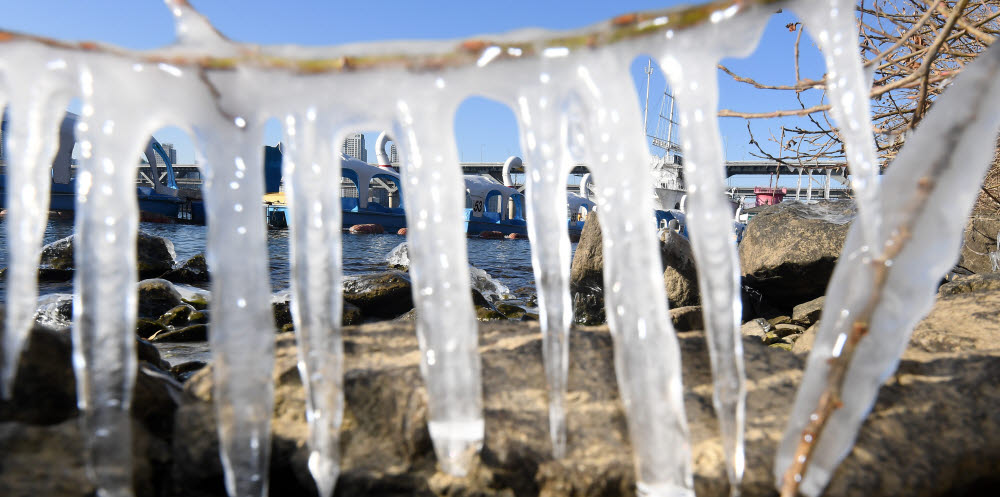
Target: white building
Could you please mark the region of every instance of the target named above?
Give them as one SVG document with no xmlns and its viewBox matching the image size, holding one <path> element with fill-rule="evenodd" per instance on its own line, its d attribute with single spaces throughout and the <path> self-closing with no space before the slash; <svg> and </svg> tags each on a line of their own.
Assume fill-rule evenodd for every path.
<svg viewBox="0 0 1000 497">
<path fill-rule="evenodd" d="M 360 133 L 355 133 L 348 136 L 345 140 L 342 149 L 343 153 L 349 156 L 359 159 L 364 162 L 367 162 L 367 153 L 364 135 Z"/>
<path fill-rule="evenodd" d="M 397 167 L 400 165 L 397 150 L 395 143 L 391 143 L 389 152 L 390 162 L 391 165 Z"/>
</svg>

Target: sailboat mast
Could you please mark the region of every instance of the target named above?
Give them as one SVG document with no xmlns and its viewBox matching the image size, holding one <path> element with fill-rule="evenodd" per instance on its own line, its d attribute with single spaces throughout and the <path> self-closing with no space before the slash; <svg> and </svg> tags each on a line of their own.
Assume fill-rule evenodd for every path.
<svg viewBox="0 0 1000 497">
<path fill-rule="evenodd" d="M 644 108 L 644 131 L 648 136 L 648 104 L 649 96 L 650 76 L 652 73 L 651 62 L 650 58 L 647 63 L 647 68 L 645 69 L 646 79 L 646 92 Z"/>
</svg>

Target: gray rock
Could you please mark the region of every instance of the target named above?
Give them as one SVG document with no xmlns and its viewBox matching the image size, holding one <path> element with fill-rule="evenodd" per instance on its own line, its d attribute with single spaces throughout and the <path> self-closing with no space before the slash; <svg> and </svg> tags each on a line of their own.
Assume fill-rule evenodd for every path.
<svg viewBox="0 0 1000 497">
<path fill-rule="evenodd" d="M 745 283 L 761 292 L 766 299 L 778 307 L 787 308 L 823 295 L 834 267 L 842 249 L 853 213 L 852 203 L 824 201 L 814 204 L 784 202 L 766 208 L 749 222 L 739 249 L 742 273 Z"/>
<path fill-rule="evenodd" d="M 688 240 L 672 230 L 662 230 L 660 234 L 660 247 L 664 270 L 664 279 L 668 300 L 671 307 L 681 307 L 698 305 L 700 301 L 696 267 L 691 246 Z"/>
<path fill-rule="evenodd" d="M 156 319 L 168 311 L 182 304 L 180 293 L 176 289 L 171 282 L 161 279 L 148 279 L 139 282 L 137 286 L 138 298 L 138 316 L 145 318 Z"/>
<path fill-rule="evenodd" d="M 819 297 L 812 300 L 795 306 L 792 312 L 791 321 L 796 324 L 807 327 L 819 320 L 821 316 L 823 306 L 825 302 L 825 297 Z"/>
<path fill-rule="evenodd" d="M 809 327 L 795 342 L 792 348 L 792 352 L 799 354 L 807 354 L 810 352 L 815 341 L 816 334 L 820 326 L 820 322 L 817 322 Z"/>
<path fill-rule="evenodd" d="M 137 235 L 137 270 L 139 279 L 154 278 L 172 269 L 175 261 L 174 249 L 171 241 L 167 239 L 139 231 Z M 46 245 L 42 248 L 40 256 L 39 278 L 43 281 L 67 281 L 72 278 L 75 266 L 74 255 L 75 234 Z"/>
<path fill-rule="evenodd" d="M 150 341 L 154 343 L 202 342 L 208 340 L 208 326 L 205 324 L 194 324 L 186 327 L 174 330 L 165 330 L 157 333 L 150 337 Z"/>
</svg>

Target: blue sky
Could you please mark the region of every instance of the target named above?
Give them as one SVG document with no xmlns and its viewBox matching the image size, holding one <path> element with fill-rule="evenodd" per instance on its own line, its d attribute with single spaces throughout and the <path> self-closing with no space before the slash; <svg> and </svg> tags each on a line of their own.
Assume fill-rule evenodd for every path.
<svg viewBox="0 0 1000 497">
<path fill-rule="evenodd" d="M 644 0 L 555 2 L 519 0 L 499 2 L 414 1 L 344 2 L 192 1 L 194 5 L 211 19 L 220 31 L 234 40 L 263 44 L 333 45 L 351 42 L 392 39 L 451 39 L 528 27 L 559 29 L 580 27 L 624 13 L 687 3 L 670 0 Z M 71 40 L 95 40 L 135 49 L 146 49 L 170 44 L 174 39 L 172 17 L 163 3 L 155 0 L 94 0 L 73 2 L 48 0 L 0 0 L 0 28 Z M 464 102 L 455 118 L 460 159 L 498 161 L 520 151 L 517 127 L 512 110 L 494 102 L 474 98 Z M 737 72 L 771 83 L 790 83 L 793 77 L 792 44 L 795 35 L 783 27 L 797 19 L 788 11 L 773 15 L 760 46 L 748 59 L 723 61 Z M 767 111 L 795 105 L 790 95 L 753 89 L 733 82 L 726 76 L 720 75 L 720 107 L 750 111 Z M 746 123 L 741 119 L 722 119 L 721 126 L 729 159 L 750 159 Z M 810 41 L 804 39 L 802 72 L 805 77 L 820 77 L 824 71 L 820 57 Z M 190 142 L 179 130 L 168 129 L 156 134 L 161 141 L 177 143 L 180 163 L 194 160 Z M 642 106 L 645 58 L 634 60 L 631 75 L 637 86 L 637 106 Z M 650 115 L 655 113 L 665 82 L 658 69 L 651 78 Z M 759 142 L 767 136 L 766 127 L 774 121 L 753 123 Z M 273 145 L 280 137 L 280 130 L 271 126 L 264 141 Z M 374 162 L 373 147 L 377 130 L 368 130 L 369 161 Z"/>
</svg>

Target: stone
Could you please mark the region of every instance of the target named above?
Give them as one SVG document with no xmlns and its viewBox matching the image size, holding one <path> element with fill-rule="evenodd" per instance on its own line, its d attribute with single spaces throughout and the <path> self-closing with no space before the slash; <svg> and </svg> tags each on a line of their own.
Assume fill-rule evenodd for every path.
<svg viewBox="0 0 1000 497">
<path fill-rule="evenodd" d="M 291 311 L 290 300 L 281 300 L 272 302 L 272 312 L 274 319 L 274 324 L 276 328 L 280 330 L 284 325 L 293 323 L 293 319 Z"/>
<path fill-rule="evenodd" d="M 634 495 L 635 478 L 629 438 L 615 380 L 612 338 L 606 327 L 580 327 L 571 334 L 567 403 L 568 457 L 554 461 L 550 455 L 546 385 L 542 368 L 540 329 L 533 323 L 485 323 L 480 325 L 485 423 L 485 447 L 463 479 L 444 475 L 437 470 L 427 428 L 426 391 L 420 376 L 417 340 L 411 323 L 385 322 L 344 329 L 346 408 L 341 432 L 342 472 L 336 488 L 339 495 L 570 496 L 588 497 Z M 903 359 L 898 374 L 883 388 L 868 420 L 862 425 L 857 445 L 837 469 L 825 496 L 838 497 L 917 495 L 986 495 L 1000 483 L 1000 384 L 1000 350 L 964 350 Z M 743 339 L 747 379 L 746 473 L 741 491 L 747 497 L 775 495 L 772 461 L 802 374 L 804 357 L 786 352 L 788 344 L 765 345 L 751 336 Z M 308 474 L 304 401 L 293 338 L 276 337 L 274 433 L 271 473 L 272 491 L 282 495 L 312 495 L 313 484 Z M 729 496 L 717 423 L 712 407 L 711 366 L 702 332 L 679 332 L 696 493 L 701 497 Z M 223 495 L 209 365 L 188 381 L 176 419 L 174 452 L 178 492 L 184 495 Z"/>
<path fill-rule="evenodd" d="M 519 306 L 506 303 L 499 303 L 495 305 L 496 310 L 502 314 L 508 319 L 515 320 L 522 320 L 526 314 L 526 310 Z"/>
<path fill-rule="evenodd" d="M 792 348 L 792 352 L 799 354 L 808 354 L 811 350 L 815 340 L 816 335 L 820 326 L 820 322 L 818 320 L 804 332 L 795 342 Z"/>
<path fill-rule="evenodd" d="M 941 286 L 937 299 L 929 314 L 916 325 L 911 335 L 907 354 L 956 352 L 962 350 L 973 350 L 982 351 L 1000 348 L 1000 277 L 1000 273 L 993 274 L 978 274 Z"/>
<path fill-rule="evenodd" d="M 148 279 L 139 282 L 137 286 L 138 298 L 137 296 L 138 308 L 137 312 L 139 317 L 155 319 L 172 309 L 182 304 L 180 293 L 176 289 L 171 282 L 161 279 Z"/>
<path fill-rule="evenodd" d="M 792 345 L 783 341 L 778 341 L 780 342 L 775 342 L 768 345 L 769 347 L 787 351 L 792 351 Z"/>
<path fill-rule="evenodd" d="M 938 293 L 943 296 L 947 296 L 978 292 L 987 291 L 996 291 L 1000 290 L 1000 272 L 992 272 L 959 277 L 955 278 L 951 281 L 942 285 L 938 288 Z"/>
<path fill-rule="evenodd" d="M 360 224 L 358 225 L 354 225 L 349 228 L 349 232 L 352 234 L 384 234 L 384 229 L 381 225 L 377 224 Z"/>
<path fill-rule="evenodd" d="M 819 320 L 821 316 L 823 306 L 826 298 L 821 296 L 817 298 L 795 306 L 792 311 L 791 322 L 802 326 L 807 327 Z"/>
<path fill-rule="evenodd" d="M 670 309 L 670 315 L 674 329 L 679 332 L 686 331 L 700 330 L 704 329 L 703 311 L 701 306 L 686 306 L 684 307 L 674 308 Z"/>
<path fill-rule="evenodd" d="M 739 249 L 741 272 L 745 283 L 759 291 L 772 305 L 788 309 L 823 295 L 844 243 L 854 211 L 853 203 L 837 201 L 822 201 L 812 204 L 793 202 L 783 202 L 766 208 L 749 221 Z"/>
<path fill-rule="evenodd" d="M 136 248 L 138 277 L 141 279 L 154 278 L 172 269 L 175 262 L 175 255 L 172 242 L 165 238 L 139 231 L 137 235 Z M 74 254 L 75 234 L 43 246 L 40 256 L 40 278 L 44 281 L 66 281 L 72 277 L 74 268 Z"/>
<path fill-rule="evenodd" d="M 150 337 L 150 341 L 154 343 L 202 342 L 208 340 L 208 325 L 204 324 L 195 324 L 187 327 L 174 330 L 168 330 L 162 331 Z"/>
<path fill-rule="evenodd" d="M 477 319 L 480 321 L 490 321 L 505 320 L 509 319 L 505 315 L 494 308 L 488 307 L 476 306 L 475 308 Z"/>
<path fill-rule="evenodd" d="M 392 318 L 411 310 L 413 306 L 411 283 L 407 274 L 399 271 L 389 271 L 379 273 L 367 274 L 351 278 L 345 278 L 343 285 L 343 296 L 344 300 L 358 307 L 365 316 L 384 318 Z"/>
<path fill-rule="evenodd" d="M 169 369 L 170 373 L 176 377 L 178 381 L 183 382 L 187 381 L 188 379 L 207 365 L 207 363 L 202 361 L 189 361 L 174 366 Z"/>
<path fill-rule="evenodd" d="M 992 262 L 989 255 L 990 253 L 998 250 L 997 237 L 1000 232 L 1000 215 L 992 214 L 973 213 L 966 225 L 962 248 L 956 267 L 972 273 L 989 273 L 994 271 Z"/>
<path fill-rule="evenodd" d="M 597 213 L 592 211 L 588 216 L 573 258 L 570 279 L 570 289 L 574 304 L 574 323 L 588 325 L 599 324 L 605 321 L 603 290 L 603 245 L 599 219 Z M 691 246 L 687 239 L 676 233 L 666 231 L 661 234 L 660 249 L 661 261 L 664 268 L 663 280 L 670 308 L 697 305 L 700 301 L 695 265 Z"/>
<path fill-rule="evenodd" d="M 783 338 L 790 335 L 803 333 L 805 330 L 805 328 L 799 325 L 788 323 L 782 323 L 774 326 L 773 330 L 779 337 Z"/>
<path fill-rule="evenodd" d="M 342 321 L 342 326 L 357 325 L 363 323 L 363 315 L 360 308 L 346 301 L 343 302 Z"/>
<path fill-rule="evenodd" d="M 168 271 L 159 277 L 175 283 L 196 284 L 206 284 L 210 282 L 209 269 L 204 254 L 197 254 L 188 259 L 179 267 Z"/>
<path fill-rule="evenodd" d="M 191 306 L 200 311 L 204 311 L 208 308 L 210 303 L 207 294 L 197 294 L 187 298 L 182 298 L 182 302 Z"/>
<path fill-rule="evenodd" d="M 662 230 L 660 234 L 660 248 L 664 271 L 664 281 L 667 293 L 668 301 L 671 307 L 680 307 L 698 305 L 700 301 L 697 273 L 692 249 L 688 239 L 671 230 Z"/>
<path fill-rule="evenodd" d="M 771 331 L 772 325 L 766 320 L 762 318 L 757 318 L 744 323 L 741 327 L 741 334 L 744 336 L 754 337 L 762 341 L 767 333 Z"/>
<path fill-rule="evenodd" d="M 776 326 L 782 324 L 786 324 L 791 323 L 792 319 L 788 316 L 784 315 L 780 315 L 778 316 L 774 316 L 767 319 L 767 320 L 772 326 Z"/>
<path fill-rule="evenodd" d="M 193 324 L 203 324 L 207 322 L 207 318 L 204 313 L 197 310 L 192 306 L 188 304 L 183 304 L 169 310 L 157 320 L 164 325 L 174 328 L 184 327 Z"/>
<path fill-rule="evenodd" d="M 138 337 L 145 339 L 147 339 L 158 332 L 167 330 L 167 327 L 158 321 L 144 318 L 137 318 L 136 323 L 136 332 Z"/>
</svg>

